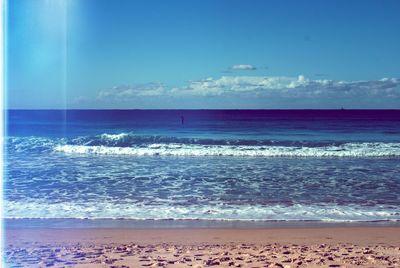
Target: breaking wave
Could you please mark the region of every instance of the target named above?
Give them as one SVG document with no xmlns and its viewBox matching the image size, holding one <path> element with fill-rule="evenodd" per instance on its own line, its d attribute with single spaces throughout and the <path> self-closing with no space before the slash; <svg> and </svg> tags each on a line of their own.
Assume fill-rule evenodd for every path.
<svg viewBox="0 0 400 268">
<path fill-rule="evenodd" d="M 38 200 L 30 200 L 30 202 L 7 201 L 4 213 L 6 218 L 72 218 L 105 219 L 135 219 L 139 220 L 150 219 L 160 220 L 165 219 L 173 219 L 177 220 L 188 219 L 213 220 L 241 220 L 264 221 L 275 221 L 279 220 L 290 221 L 306 220 L 329 221 L 396 221 L 400 220 L 398 210 L 391 208 L 379 207 L 373 207 L 325 205 L 306 205 L 298 204 L 289 206 L 281 205 L 273 205 L 269 206 L 255 205 L 225 206 L 226 205 L 212 206 L 197 205 L 187 206 L 172 206 L 168 204 L 157 206 L 141 206 L 122 204 L 96 202 L 76 203 L 72 202 L 64 203 L 43 203 Z"/>
<path fill-rule="evenodd" d="M 34 151 L 41 152 L 45 151 L 72 154 L 115 155 L 142 156 L 207 156 L 252 157 L 342 157 L 367 158 L 395 158 L 400 157 L 400 143 L 396 142 L 387 143 L 383 142 L 344 142 L 320 141 L 316 142 L 306 141 L 284 141 L 262 140 L 228 140 L 206 139 L 148 136 L 135 136 L 131 134 L 122 133 L 120 134 L 104 134 L 96 136 L 87 136 L 75 138 L 61 138 L 27 137 L 12 137 L 8 138 L 8 148 L 10 151 L 21 152 Z"/>
<path fill-rule="evenodd" d="M 349 143 L 338 146 L 314 147 L 300 147 L 278 146 L 228 146 L 230 145 L 218 146 L 190 145 L 184 144 L 153 144 L 143 147 L 117 147 L 97 146 L 75 145 L 58 145 L 53 149 L 58 152 L 68 153 L 83 154 L 118 155 L 145 156 L 227 156 L 250 157 L 400 157 L 400 144 L 396 143 Z"/>
</svg>

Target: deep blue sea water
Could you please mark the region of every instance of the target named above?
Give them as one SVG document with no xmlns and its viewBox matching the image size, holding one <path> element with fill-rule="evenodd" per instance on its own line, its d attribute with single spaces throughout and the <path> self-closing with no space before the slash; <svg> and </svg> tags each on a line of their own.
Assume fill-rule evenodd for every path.
<svg viewBox="0 0 400 268">
<path fill-rule="evenodd" d="M 284 220 L 353 221 L 400 220 L 400 111 L 366 110 L 112 110 L 9 110 L 7 117 L 5 196 L 5 218 L 12 218 L 165 219 Z"/>
</svg>

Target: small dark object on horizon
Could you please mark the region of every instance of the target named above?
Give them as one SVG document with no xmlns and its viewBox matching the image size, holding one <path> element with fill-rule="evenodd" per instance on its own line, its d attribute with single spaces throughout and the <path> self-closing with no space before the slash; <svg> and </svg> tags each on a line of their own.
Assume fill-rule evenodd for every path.
<svg viewBox="0 0 400 268">
<path fill-rule="evenodd" d="M 181 123 L 183 126 L 184 122 L 184 116 L 181 116 Z"/>
</svg>

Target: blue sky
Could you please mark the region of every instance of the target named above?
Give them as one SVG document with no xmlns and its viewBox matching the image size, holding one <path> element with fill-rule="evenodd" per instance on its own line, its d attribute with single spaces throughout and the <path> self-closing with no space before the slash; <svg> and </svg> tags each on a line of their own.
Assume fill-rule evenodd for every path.
<svg viewBox="0 0 400 268">
<path fill-rule="evenodd" d="M 204 0 L 200 1 L 126 0 L 21 0 L 7 2 L 7 95 L 9 108 L 247 108 L 400 108 L 400 0 L 358 1 L 322 1 L 302 0 L 284 1 Z"/>
</svg>

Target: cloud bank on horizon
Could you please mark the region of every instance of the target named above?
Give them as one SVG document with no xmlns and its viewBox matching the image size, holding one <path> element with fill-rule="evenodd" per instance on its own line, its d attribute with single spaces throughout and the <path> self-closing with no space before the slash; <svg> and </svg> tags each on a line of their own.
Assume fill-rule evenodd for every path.
<svg viewBox="0 0 400 268">
<path fill-rule="evenodd" d="M 134 103 L 138 100 L 153 98 L 192 100 L 189 103 L 196 103 L 196 99 L 200 102 L 205 99 L 213 99 L 213 102 L 223 102 L 224 99 L 240 101 L 244 99 L 255 101 L 255 108 L 277 108 L 282 104 L 291 104 L 291 108 L 305 108 L 313 104 L 313 108 L 336 108 L 356 102 L 373 108 L 378 107 L 382 103 L 400 103 L 400 78 L 385 78 L 378 80 L 346 81 L 342 80 L 310 79 L 302 75 L 296 77 L 278 76 L 222 76 L 216 79 L 210 78 L 201 80 L 191 81 L 186 85 L 181 87 L 169 87 L 161 83 L 153 83 L 130 85 L 121 85 L 99 91 L 95 100 L 104 103 L 124 104 Z M 219 108 L 211 106 L 207 108 Z"/>
</svg>

